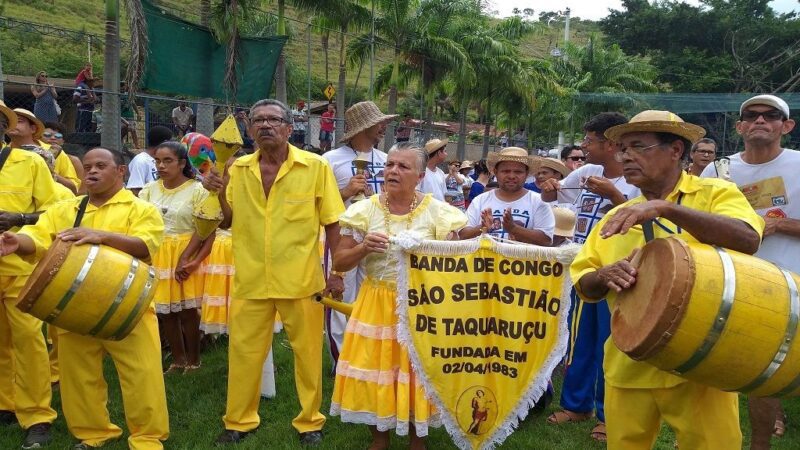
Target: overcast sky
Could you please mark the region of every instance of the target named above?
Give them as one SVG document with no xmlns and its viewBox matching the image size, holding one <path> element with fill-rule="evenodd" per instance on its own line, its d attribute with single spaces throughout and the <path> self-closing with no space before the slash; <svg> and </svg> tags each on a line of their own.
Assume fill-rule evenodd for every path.
<svg viewBox="0 0 800 450">
<path fill-rule="evenodd" d="M 493 9 L 497 10 L 501 18 L 510 15 L 513 8 L 532 8 L 537 18 L 539 13 L 543 11 L 555 11 L 571 7 L 571 15 L 586 19 L 597 20 L 606 16 L 609 9 L 621 9 L 621 0 L 551 0 L 547 1 L 539 0 L 488 0 L 494 5 Z M 800 11 L 800 5 L 797 0 L 774 0 L 769 4 L 778 12 Z M 690 0 L 686 3 L 695 4 L 700 4 L 696 1 Z"/>
</svg>

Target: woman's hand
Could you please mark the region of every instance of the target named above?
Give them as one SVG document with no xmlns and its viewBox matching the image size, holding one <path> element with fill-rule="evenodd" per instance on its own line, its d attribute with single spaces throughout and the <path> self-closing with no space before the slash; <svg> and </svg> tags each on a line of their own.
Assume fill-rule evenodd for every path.
<svg viewBox="0 0 800 450">
<path fill-rule="evenodd" d="M 389 239 L 387 235 L 383 233 L 370 232 L 363 239 L 362 243 L 367 253 L 385 253 L 388 247 L 389 243 Z"/>
</svg>

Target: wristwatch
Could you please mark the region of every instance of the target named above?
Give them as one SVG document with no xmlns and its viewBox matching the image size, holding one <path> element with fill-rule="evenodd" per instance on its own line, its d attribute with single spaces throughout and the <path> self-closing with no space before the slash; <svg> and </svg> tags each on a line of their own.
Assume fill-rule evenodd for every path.
<svg viewBox="0 0 800 450">
<path fill-rule="evenodd" d="M 341 272 L 333 270 L 331 270 L 329 271 L 330 275 L 338 276 L 342 278 L 342 280 L 345 276 L 346 272 Z"/>
</svg>

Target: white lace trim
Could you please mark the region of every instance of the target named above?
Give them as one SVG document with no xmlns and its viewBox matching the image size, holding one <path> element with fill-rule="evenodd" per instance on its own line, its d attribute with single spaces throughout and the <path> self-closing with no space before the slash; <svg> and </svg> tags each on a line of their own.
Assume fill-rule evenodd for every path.
<svg viewBox="0 0 800 450">
<path fill-rule="evenodd" d="M 215 264 L 211 265 L 203 265 L 202 272 L 206 274 L 217 275 L 226 275 L 231 276 L 235 274 L 235 267 L 232 265 L 224 265 Z"/>
<path fill-rule="evenodd" d="M 203 323 L 201 322 L 199 326 L 200 330 L 207 334 L 228 334 L 228 330 L 226 324 L 219 324 Z"/>
<path fill-rule="evenodd" d="M 336 368 L 336 374 L 344 377 L 388 386 L 396 383 L 409 384 L 410 380 L 409 374 L 400 371 L 399 367 L 394 367 L 390 370 L 365 369 L 351 366 L 348 361 L 340 359 L 337 363 Z"/>
<path fill-rule="evenodd" d="M 213 296 L 204 294 L 202 300 L 203 304 L 205 305 L 217 307 L 223 307 L 228 306 L 228 296 Z"/>
<path fill-rule="evenodd" d="M 348 321 L 346 328 L 346 332 L 377 340 L 392 340 L 396 339 L 396 326 L 379 326 L 366 324 L 355 319 L 352 319 Z"/>
<path fill-rule="evenodd" d="M 377 427 L 378 431 L 384 432 L 394 429 L 396 433 L 401 436 L 406 436 L 409 432 L 409 423 L 413 422 L 415 429 L 415 434 L 419 437 L 426 437 L 429 432 L 429 428 L 437 428 L 441 427 L 441 418 L 438 413 L 432 414 L 428 421 L 424 422 L 414 421 L 412 416 L 411 421 L 399 421 L 395 415 L 382 417 L 378 417 L 375 413 L 367 411 L 358 411 L 342 410 L 341 405 L 333 401 L 330 410 L 330 416 L 340 416 L 342 422 L 368 425 Z"/>
<path fill-rule="evenodd" d="M 340 234 L 342 235 L 351 236 L 356 242 L 361 243 L 364 238 L 363 232 L 357 229 L 350 227 L 340 227 Z"/>
<path fill-rule="evenodd" d="M 202 303 L 201 299 L 187 299 L 187 300 L 176 302 L 172 302 L 168 304 L 160 303 L 156 303 L 156 313 L 161 314 L 167 314 L 172 313 L 179 312 L 183 310 L 201 308 Z"/>
</svg>

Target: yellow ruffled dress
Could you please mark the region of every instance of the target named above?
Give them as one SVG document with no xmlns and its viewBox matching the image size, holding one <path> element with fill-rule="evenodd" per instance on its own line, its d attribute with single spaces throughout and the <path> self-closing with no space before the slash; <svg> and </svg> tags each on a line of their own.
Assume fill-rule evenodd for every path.
<svg viewBox="0 0 800 450">
<path fill-rule="evenodd" d="M 429 426 L 440 426 L 440 419 L 412 370 L 408 351 L 397 342 L 396 290 L 397 266 L 390 253 L 381 254 L 371 253 L 364 260 L 367 276 L 360 289 L 346 328 L 343 348 L 338 361 L 330 413 L 341 417 L 343 422 L 373 425 L 383 432 L 394 428 L 399 436 L 408 434 L 410 424 L 414 426 L 416 435 L 422 437 L 427 435 Z M 445 239 L 450 232 L 462 228 L 466 223 L 466 216 L 459 210 L 427 194 L 412 213 L 403 216 L 389 215 L 390 230 L 386 230 L 386 219 L 377 195 L 352 205 L 340 218 L 341 235 L 351 235 L 359 243 L 368 232 L 379 232 L 394 235 L 404 230 L 411 230 L 425 239 Z"/>
<path fill-rule="evenodd" d="M 233 276 L 235 271 L 232 248 L 232 236 L 230 230 L 217 229 L 211 251 L 203 265 L 202 270 L 204 275 L 203 304 L 201 315 L 200 329 L 207 334 L 227 334 L 228 313 L 231 297 Z"/>
<path fill-rule="evenodd" d="M 162 180 L 156 180 L 144 186 L 140 192 L 138 197 L 155 205 L 162 214 L 165 226 L 163 242 L 156 254 L 152 256 L 152 267 L 156 270 L 158 282 L 154 296 L 157 313 L 162 314 L 178 312 L 185 309 L 200 308 L 202 304 L 203 284 L 203 274 L 199 267 L 184 283 L 179 283 L 174 276 L 179 259 L 195 231 L 195 227 L 192 213 L 196 204 L 202 202 L 209 194 L 197 180 L 189 180 L 176 188 L 168 189 L 163 186 Z"/>
</svg>

